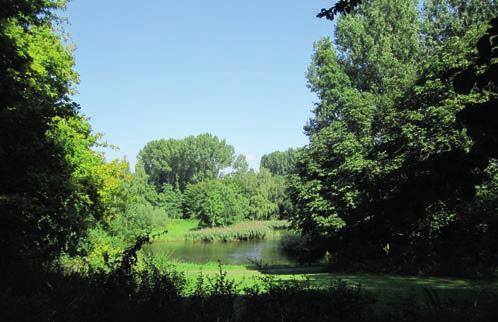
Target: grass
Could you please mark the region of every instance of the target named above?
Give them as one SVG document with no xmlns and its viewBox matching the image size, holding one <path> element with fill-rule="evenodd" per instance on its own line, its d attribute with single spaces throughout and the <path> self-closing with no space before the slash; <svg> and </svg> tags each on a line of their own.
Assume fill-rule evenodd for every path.
<svg viewBox="0 0 498 322">
<path fill-rule="evenodd" d="M 356 285 L 360 284 L 363 289 L 377 293 L 378 305 L 386 308 L 412 295 L 423 304 L 424 289 L 432 289 L 436 291 L 442 300 L 451 298 L 453 300 L 470 298 L 482 290 L 491 290 L 498 291 L 498 283 L 496 279 L 491 281 L 430 277 L 383 275 L 356 273 L 332 273 L 324 271 L 324 267 L 319 265 L 311 266 L 290 266 L 270 267 L 250 265 L 223 265 L 223 270 L 227 271 L 227 276 L 238 284 L 240 293 L 243 288 L 251 286 L 259 282 L 261 277 L 268 275 L 281 282 L 292 281 L 307 283 L 319 288 L 326 288 L 338 280 L 343 281 L 351 285 Z M 155 239 L 157 240 L 174 241 L 184 240 L 193 236 L 213 235 L 222 236 L 212 240 L 224 240 L 226 234 L 233 234 L 237 231 L 241 232 L 247 230 L 263 227 L 262 222 L 245 222 L 221 229 L 200 229 L 197 220 L 171 220 L 166 226 L 168 233 Z M 177 270 L 184 273 L 190 283 L 194 283 L 201 272 L 206 276 L 215 276 L 219 272 L 218 263 L 199 264 L 170 261 L 156 258 L 159 267 L 168 267 L 172 266 Z"/>
<path fill-rule="evenodd" d="M 321 286 L 325 287 L 330 285 L 330 283 L 338 279 L 343 280 L 351 284 L 361 284 L 364 288 L 372 290 L 398 291 L 410 289 L 416 287 L 429 287 L 441 290 L 457 290 L 480 289 L 488 288 L 493 289 L 498 289 L 498 281 L 474 280 L 433 277 L 406 276 L 390 275 L 338 273 L 332 273 L 324 272 L 322 266 L 300 267 L 289 267 L 285 268 L 270 268 L 265 271 L 266 275 L 271 275 L 280 280 L 291 280 L 295 279 L 308 280 L 317 287 Z M 187 277 L 195 278 L 200 271 L 208 275 L 218 273 L 218 263 L 197 264 L 191 263 L 173 263 L 171 264 L 177 269 L 185 273 Z M 226 270 L 229 276 L 235 280 L 240 282 L 243 278 L 263 276 L 262 272 L 256 270 L 254 266 L 234 265 L 223 265 L 223 270 Z"/>
<path fill-rule="evenodd" d="M 324 289 L 332 285 L 339 280 L 353 286 L 361 285 L 363 289 L 373 292 L 377 297 L 379 309 L 387 309 L 394 304 L 413 295 L 420 304 L 424 302 L 424 289 L 434 289 L 442 300 L 453 300 L 470 298 L 483 290 L 489 290 L 498 291 L 498 280 L 489 281 L 432 277 L 362 274 L 340 273 L 329 273 L 323 271 L 323 266 L 299 267 L 292 266 L 266 269 L 264 274 L 253 266 L 235 265 L 223 265 L 223 270 L 227 272 L 227 276 L 238 284 L 240 293 L 245 288 L 260 283 L 263 276 L 272 276 L 277 282 L 289 282 L 308 283 L 314 287 Z M 219 272 L 218 263 L 199 264 L 174 262 L 170 264 L 177 270 L 184 273 L 188 281 L 193 284 L 201 272 L 206 276 L 214 276 Z"/>
<path fill-rule="evenodd" d="M 194 230 L 199 228 L 199 221 L 196 219 L 169 219 L 164 228 L 155 228 L 152 232 L 153 240 L 170 241 L 180 241 L 185 240 L 185 236 L 190 232 Z"/>
</svg>

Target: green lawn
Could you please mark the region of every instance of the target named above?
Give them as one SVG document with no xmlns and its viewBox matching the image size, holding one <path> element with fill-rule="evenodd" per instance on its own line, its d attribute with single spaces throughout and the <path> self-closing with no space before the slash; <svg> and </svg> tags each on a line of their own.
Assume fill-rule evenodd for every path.
<svg viewBox="0 0 498 322">
<path fill-rule="evenodd" d="M 153 229 L 151 235 L 154 236 L 153 239 L 154 240 L 177 241 L 184 240 L 186 235 L 190 232 L 196 230 L 199 226 L 199 221 L 196 219 L 172 219 L 167 222 L 164 228 L 157 228 Z M 166 233 L 156 236 L 155 235 L 165 231 L 166 229 Z"/>
<path fill-rule="evenodd" d="M 293 267 L 270 269 L 266 270 L 267 275 L 274 277 L 278 281 L 296 281 L 310 284 L 316 287 L 327 287 L 339 280 L 355 286 L 360 285 L 364 289 L 374 293 L 380 307 L 388 307 L 405 299 L 412 293 L 419 304 L 424 303 L 424 288 L 429 288 L 435 290 L 442 301 L 451 298 L 452 300 L 468 298 L 483 290 L 489 290 L 498 291 L 498 280 L 489 281 L 431 277 L 383 275 L 356 273 L 331 273 L 323 272 L 323 267 L 318 266 L 310 267 Z M 254 267 L 239 265 L 223 265 L 222 269 L 227 272 L 227 276 L 237 282 L 241 289 L 260 282 L 259 278 L 265 275 Z M 207 276 L 213 276 L 219 272 L 218 263 L 201 264 L 183 263 L 174 263 L 174 267 L 185 274 L 190 283 L 194 283 L 200 272 Z"/>
<path fill-rule="evenodd" d="M 333 273 L 323 272 L 323 267 L 319 266 L 313 266 L 311 267 L 292 267 L 272 269 L 270 268 L 265 271 L 266 275 L 271 275 L 277 279 L 282 280 L 307 280 L 313 285 L 319 287 L 321 286 L 326 287 L 335 281 L 342 280 L 354 285 L 360 284 L 364 289 L 377 291 L 392 292 L 405 291 L 415 288 L 429 287 L 440 291 L 453 290 L 462 290 L 493 289 L 498 290 L 498 280 L 476 280 L 430 277 L 387 275 L 383 275 L 359 273 Z M 255 278 L 265 275 L 252 266 L 236 265 L 223 265 L 222 269 L 228 273 L 228 276 L 238 282 L 243 282 L 247 286 Z M 213 275 L 219 272 L 218 263 L 199 264 L 189 263 L 173 263 L 172 265 L 178 270 L 184 272 L 187 278 L 195 278 L 201 271 L 207 275 Z"/>
</svg>

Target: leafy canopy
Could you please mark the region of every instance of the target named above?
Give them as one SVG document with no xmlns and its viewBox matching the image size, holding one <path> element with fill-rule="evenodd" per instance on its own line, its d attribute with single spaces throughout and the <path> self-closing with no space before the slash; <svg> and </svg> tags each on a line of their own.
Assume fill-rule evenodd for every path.
<svg viewBox="0 0 498 322">
<path fill-rule="evenodd" d="M 150 183 L 154 185 L 159 192 L 165 183 L 183 191 L 187 185 L 199 182 L 204 180 L 216 178 L 220 176 L 222 170 L 232 165 L 234 157 L 234 148 L 215 136 L 210 134 L 203 134 L 196 136 L 190 136 L 180 140 L 172 139 L 164 139 L 149 142 L 139 153 L 138 157 L 149 177 Z"/>
</svg>

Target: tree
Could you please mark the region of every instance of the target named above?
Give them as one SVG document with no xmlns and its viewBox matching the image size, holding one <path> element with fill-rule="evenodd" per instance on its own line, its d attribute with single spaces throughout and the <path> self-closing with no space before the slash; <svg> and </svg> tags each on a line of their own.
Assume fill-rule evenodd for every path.
<svg viewBox="0 0 498 322">
<path fill-rule="evenodd" d="M 190 136 L 181 140 L 169 139 L 158 140 L 149 142 L 139 153 L 138 158 L 143 164 L 145 171 L 149 177 L 150 183 L 154 185 L 159 193 L 165 183 L 183 191 L 187 185 L 210 179 L 219 177 L 222 170 L 232 164 L 234 152 L 233 147 L 227 144 L 225 140 L 221 140 L 210 134 L 202 134 L 197 136 Z"/>
<path fill-rule="evenodd" d="M 455 267 L 455 261 L 462 258 L 464 242 L 460 243 L 457 236 L 475 236 L 483 220 L 469 221 L 477 212 L 476 188 L 482 181 L 475 173 L 483 172 L 474 166 L 467 156 L 472 144 L 466 130 L 456 121 L 461 110 L 469 102 L 482 100 L 486 96 L 476 92 L 466 97 L 458 96 L 451 86 L 451 73 L 467 66 L 480 30 L 477 24 L 468 25 L 465 32 L 447 38 L 432 50 L 426 50 L 433 39 L 445 39 L 438 30 L 432 28 L 433 36 L 424 28 L 420 29 L 415 2 L 366 1 L 349 15 L 340 17 L 337 23 L 337 50 L 329 39 L 318 42 L 308 76 L 310 87 L 318 96 L 315 115 L 306 128 L 311 143 L 303 150 L 297 164 L 297 175 L 292 177 L 291 195 L 297 208 L 293 221 L 309 238 L 317 240 L 328 249 L 338 251 L 340 255 L 362 261 L 368 258 L 384 258 L 399 266 L 409 263 L 414 266 L 447 263 L 446 267 Z M 474 243 L 474 238 L 472 244 L 476 254 L 490 253 L 488 246 L 478 250 L 482 243 Z M 470 271 L 482 262 L 473 258 L 467 267 Z M 462 14 L 459 19 L 467 21 L 479 21 Z M 485 3 L 492 13 L 497 9 Z M 423 21 L 422 26 L 431 25 Z"/>
<path fill-rule="evenodd" d="M 235 158 L 233 162 L 232 167 L 235 173 L 244 173 L 248 171 L 249 170 L 249 166 L 247 162 L 246 156 L 242 154 L 240 154 Z"/>
<path fill-rule="evenodd" d="M 245 214 L 245 219 L 260 220 L 265 220 L 277 218 L 287 218 L 292 208 L 286 190 L 287 186 L 285 177 L 274 175 L 265 168 L 261 168 L 261 170 L 257 173 L 253 170 L 241 173 L 237 173 L 223 178 L 224 181 L 235 184 L 242 193 L 248 199 L 247 207 Z"/>
<path fill-rule="evenodd" d="M 0 215 L 0 236 L 1 270 L 14 263 L 25 265 L 29 263 L 44 262 L 54 258 L 63 250 L 74 249 L 80 236 L 84 234 L 87 213 L 80 211 L 74 200 L 80 200 L 79 189 L 73 181 L 76 169 L 68 160 L 67 150 L 50 136 L 56 128 L 53 118 L 66 119 L 77 116 L 77 105 L 71 101 L 70 95 L 78 77 L 73 68 L 74 63 L 71 50 L 58 30 L 56 13 L 65 6 L 63 1 L 20 0 L 3 2 L 0 11 Z"/>
<path fill-rule="evenodd" d="M 22 273 L 26 270 L 46 269 L 52 261 L 63 254 L 74 255 L 82 250 L 82 245 L 97 227 L 113 230 L 109 226 L 124 217 L 123 213 L 129 206 L 121 199 L 123 183 L 131 179 L 127 162 L 118 161 L 106 162 L 103 153 L 99 152 L 101 136 L 93 133 L 89 121 L 78 112 L 79 106 L 70 99 L 79 77 L 74 70 L 72 50 L 62 29 L 61 20 L 57 15 L 65 6 L 66 1 L 44 0 L 22 0 L 18 1 L 4 1 L 0 10 L 0 233 L 0 268 L 2 275 L 9 277 L 8 283 L 15 281 L 7 271 L 19 274 L 23 280 L 36 274 Z"/>
<path fill-rule="evenodd" d="M 247 199 L 242 193 L 237 186 L 227 181 L 214 179 L 201 182 L 195 184 L 189 185 L 185 191 L 185 207 L 187 215 L 192 218 L 198 218 L 202 225 L 210 227 L 219 226 L 224 226 L 235 223 L 241 220 L 245 217 L 247 208 Z"/>
<path fill-rule="evenodd" d="M 482 92 L 486 92 L 491 95 L 484 102 L 472 102 L 461 111 L 458 115 L 459 121 L 462 122 L 467 129 L 474 142 L 473 153 L 476 157 L 487 161 L 490 158 L 498 159 L 498 135 L 497 131 L 498 127 L 496 88 L 498 81 L 497 64 L 495 61 L 498 55 L 497 49 L 498 45 L 497 39 L 498 31 L 498 18 L 494 18 L 488 31 L 477 41 L 478 56 L 468 67 L 458 73 L 454 79 L 454 86 L 457 93 L 464 95 L 468 95 L 474 90 Z"/>
<path fill-rule="evenodd" d="M 172 185 L 164 184 L 162 190 L 158 195 L 157 202 L 157 206 L 165 212 L 167 218 L 181 218 L 183 213 L 182 209 L 183 197 L 181 192 L 173 189 Z"/>
<path fill-rule="evenodd" d="M 298 161 L 297 170 L 300 179 L 294 178 L 292 195 L 298 208 L 296 222 L 306 232 L 317 232 L 322 235 L 344 227 L 348 217 L 354 218 L 353 211 L 367 195 L 364 183 L 379 171 L 370 154 L 375 142 L 388 140 L 382 133 L 383 123 L 394 115 L 394 100 L 414 82 L 415 72 L 412 67 L 417 56 L 418 36 L 416 5 L 413 1 L 381 1 L 369 1 L 354 14 L 341 17 L 337 23 L 337 52 L 329 38 L 323 39 L 316 44 L 312 63 L 308 71 L 308 86 L 319 98 L 314 111 L 315 116 L 305 128 L 311 144 L 303 150 L 303 157 Z M 390 14 L 384 15 L 384 10 Z"/>
<path fill-rule="evenodd" d="M 422 16 L 422 27 L 423 43 L 426 51 L 434 51 L 451 37 L 463 37 L 471 27 L 489 21 L 496 13 L 497 4 L 495 0 L 469 0 L 465 1 L 457 0 L 425 0 L 423 4 Z"/>
<path fill-rule="evenodd" d="M 491 255 L 497 247 L 488 234 L 496 230 L 490 210 L 486 208 L 492 204 L 493 178 L 492 170 L 494 161 L 490 161 L 490 156 L 476 158 L 479 142 L 470 136 L 471 130 L 457 120 L 466 106 L 484 101 L 493 90 L 469 92 L 465 95 L 459 95 L 454 90 L 451 82 L 453 71 L 472 64 L 475 43 L 482 33 L 483 25 L 472 25 L 463 37 L 449 37 L 439 48 L 434 55 L 429 55 L 420 80 L 399 102 L 399 115 L 390 130 L 391 142 L 379 147 L 386 156 L 386 164 L 394 165 L 393 159 L 401 161 L 397 167 L 391 167 L 391 176 L 385 178 L 376 185 L 378 197 L 372 200 L 369 208 L 375 211 L 374 220 L 376 228 L 386 222 L 392 223 L 381 235 L 371 237 L 390 244 L 391 255 L 412 263 L 419 267 L 431 267 L 436 271 L 448 274 L 487 274 L 495 269 L 496 259 Z M 482 187 L 486 187 L 488 204 L 482 202 Z"/>
<path fill-rule="evenodd" d="M 91 127 L 84 117 L 63 118 L 57 117 L 52 120 L 52 127 L 47 133 L 47 138 L 62 148 L 65 160 L 72 170 L 69 185 L 73 192 L 72 199 L 66 201 L 68 204 L 65 209 L 64 217 L 57 220 L 66 219 L 60 224 L 55 226 L 73 233 L 78 231 L 80 235 L 73 235 L 74 240 L 69 240 L 74 244 L 72 248 L 62 248 L 64 257 L 83 256 L 94 268 L 105 267 L 106 260 L 114 259 L 122 254 L 124 249 L 134 242 L 136 236 L 151 226 L 144 215 L 135 213 L 143 209 L 136 206 L 142 196 L 131 197 L 126 188 L 133 184 L 133 177 L 129 171 L 127 162 L 116 160 L 106 162 L 103 154 L 95 150 L 103 145 L 99 143 L 100 135 L 92 133 Z M 57 222 L 45 220 L 49 228 Z M 150 216 L 149 212 L 145 213 Z"/>
<path fill-rule="evenodd" d="M 276 151 L 262 156 L 261 161 L 260 170 L 264 168 L 271 172 L 273 175 L 277 175 L 284 176 L 290 174 L 294 170 L 295 162 L 295 158 L 297 150 L 291 148 L 283 152 L 279 151 Z"/>
</svg>

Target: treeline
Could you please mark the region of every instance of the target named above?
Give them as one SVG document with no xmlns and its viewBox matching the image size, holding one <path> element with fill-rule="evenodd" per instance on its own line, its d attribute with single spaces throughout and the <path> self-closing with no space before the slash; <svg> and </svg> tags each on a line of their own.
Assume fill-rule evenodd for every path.
<svg viewBox="0 0 498 322">
<path fill-rule="evenodd" d="M 289 217 L 292 207 L 286 192 L 285 172 L 263 163 L 258 173 L 249 168 L 245 156 L 234 154 L 234 148 L 211 134 L 202 134 L 197 136 L 191 136 L 181 140 L 169 139 L 150 142 L 140 151 L 135 175 L 148 191 L 148 202 L 164 211 L 164 218 L 198 218 L 202 225 L 211 227 L 229 225 L 245 219 L 256 220 L 265 220 Z M 262 158 L 270 160 L 276 159 L 273 163 L 279 165 L 288 162 L 285 158 L 276 158 L 271 154 Z M 281 153 L 291 155 L 293 150 Z"/>
<path fill-rule="evenodd" d="M 420 8 L 418 1 L 394 0 L 364 1 L 349 13 L 336 19 L 335 40 L 325 38 L 317 42 L 307 76 L 309 88 L 319 97 L 305 130 L 310 142 L 300 153 L 291 185 L 291 195 L 296 207 L 292 219 L 308 239 L 311 251 L 320 256 L 326 251 L 333 253 L 338 265 L 355 269 L 417 273 L 472 275 L 494 274 L 498 260 L 498 237 L 497 96 L 497 20 L 491 20 L 498 12 L 497 2 L 491 0 L 481 1 L 425 0 Z M 326 9 L 322 14 L 332 19 L 333 7 L 328 16 Z"/>
</svg>

